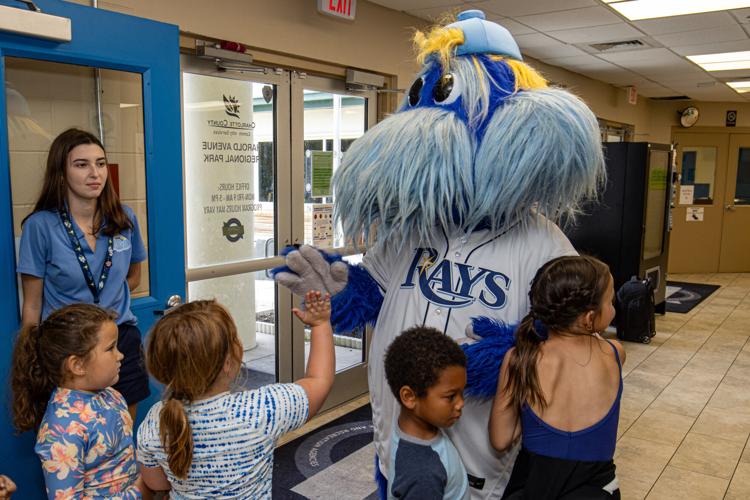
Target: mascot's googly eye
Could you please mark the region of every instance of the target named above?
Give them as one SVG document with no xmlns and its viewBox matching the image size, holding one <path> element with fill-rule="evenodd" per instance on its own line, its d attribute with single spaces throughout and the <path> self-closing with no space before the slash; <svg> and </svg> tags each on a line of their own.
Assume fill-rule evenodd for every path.
<svg viewBox="0 0 750 500">
<path fill-rule="evenodd" d="M 416 106 L 420 101 L 420 93 L 424 85 L 424 79 L 420 77 L 420 78 L 416 79 L 412 85 L 409 90 L 408 97 L 408 101 L 411 106 Z"/>
<path fill-rule="evenodd" d="M 439 81 L 436 84 L 433 91 L 433 98 L 436 104 L 450 104 L 456 101 L 461 93 L 461 88 L 460 81 L 451 73 L 447 73 L 441 77 Z"/>
</svg>

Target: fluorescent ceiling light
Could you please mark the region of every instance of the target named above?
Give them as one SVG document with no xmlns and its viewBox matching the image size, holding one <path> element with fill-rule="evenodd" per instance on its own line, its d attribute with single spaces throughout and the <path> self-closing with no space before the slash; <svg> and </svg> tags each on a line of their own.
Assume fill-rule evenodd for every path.
<svg viewBox="0 0 750 500">
<path fill-rule="evenodd" d="M 609 1 L 605 0 L 607 4 L 632 21 L 657 18 L 726 10 L 750 7 L 750 1 L 745 0 L 649 0 Z"/>
<path fill-rule="evenodd" d="M 697 64 L 707 71 L 719 71 L 745 69 L 750 68 L 750 51 L 735 52 L 710 54 L 686 56 L 688 59 Z"/>
<path fill-rule="evenodd" d="M 745 81 L 741 81 L 727 82 L 725 83 L 739 93 L 743 93 L 750 92 L 750 79 Z"/>
</svg>

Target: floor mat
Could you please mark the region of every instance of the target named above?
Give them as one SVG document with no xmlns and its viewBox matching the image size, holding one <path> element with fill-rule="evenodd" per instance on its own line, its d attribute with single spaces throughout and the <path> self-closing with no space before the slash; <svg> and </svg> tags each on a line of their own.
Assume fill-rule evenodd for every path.
<svg viewBox="0 0 750 500">
<path fill-rule="evenodd" d="M 372 445 L 373 434 L 371 406 L 368 404 L 337 419 L 276 449 L 274 455 L 273 486 L 273 499 L 364 499 L 377 498 L 376 487 L 373 477 L 374 473 L 374 449 Z"/>
<path fill-rule="evenodd" d="M 668 281 L 666 295 L 666 308 L 667 312 L 682 313 L 686 313 L 701 302 L 719 288 L 719 285 L 701 284 Z"/>
</svg>

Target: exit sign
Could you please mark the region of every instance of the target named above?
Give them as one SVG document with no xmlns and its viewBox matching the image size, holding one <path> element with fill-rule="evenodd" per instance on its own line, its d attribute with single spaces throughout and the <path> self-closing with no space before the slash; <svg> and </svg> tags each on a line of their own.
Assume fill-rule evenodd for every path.
<svg viewBox="0 0 750 500">
<path fill-rule="evenodd" d="M 324 14 L 353 21 L 355 19 L 356 5 L 356 0 L 318 0 L 318 11 Z"/>
</svg>

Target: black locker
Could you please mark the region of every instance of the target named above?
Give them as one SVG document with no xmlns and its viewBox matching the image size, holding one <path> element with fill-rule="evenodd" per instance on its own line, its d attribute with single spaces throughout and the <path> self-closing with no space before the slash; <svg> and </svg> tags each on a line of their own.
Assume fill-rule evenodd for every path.
<svg viewBox="0 0 750 500">
<path fill-rule="evenodd" d="M 597 202 L 590 202 L 583 207 L 583 214 L 576 218 L 575 224 L 570 222 L 563 224 L 563 229 L 578 252 L 596 256 L 609 265 L 614 279 L 616 290 L 632 276 L 650 277 L 655 287 L 655 299 L 657 312 L 663 313 L 665 309 L 666 276 L 669 241 L 669 232 L 671 228 L 670 209 L 672 194 L 672 173 L 673 153 L 671 145 L 634 142 L 603 143 L 608 180 L 605 189 Z"/>
</svg>

